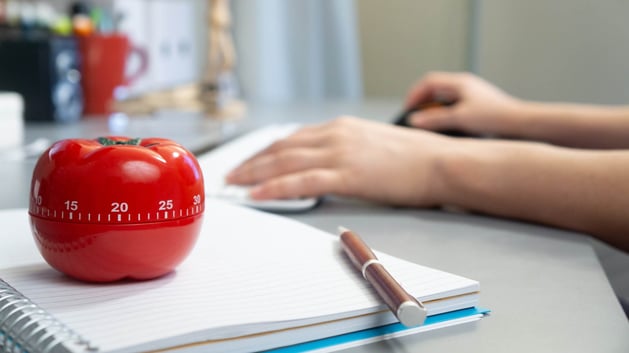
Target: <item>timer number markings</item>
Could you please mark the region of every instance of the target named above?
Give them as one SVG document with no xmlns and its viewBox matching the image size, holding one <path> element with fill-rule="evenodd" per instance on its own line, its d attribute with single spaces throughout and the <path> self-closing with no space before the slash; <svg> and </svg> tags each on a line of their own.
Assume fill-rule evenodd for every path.
<svg viewBox="0 0 629 353">
<path fill-rule="evenodd" d="M 202 197 L 199 193 L 192 196 L 192 206 L 189 207 L 177 208 L 175 203 L 172 199 L 160 200 L 156 206 L 157 210 L 153 212 L 155 216 L 154 220 L 164 220 L 177 218 L 177 214 L 181 217 L 195 215 L 203 211 L 202 202 Z M 35 214 L 48 218 L 56 219 L 59 214 L 61 220 L 75 220 L 80 221 L 84 219 L 83 212 L 80 212 L 80 205 L 78 200 L 67 200 L 63 202 L 63 206 L 59 213 L 54 209 L 41 206 L 43 203 L 42 196 L 36 198 Z M 85 219 L 90 223 L 95 219 L 96 223 L 100 223 L 104 220 L 107 222 L 122 222 L 125 217 L 127 222 L 131 222 L 133 217 L 128 202 L 112 202 L 110 205 L 110 212 L 105 214 L 97 213 L 93 217 L 93 212 L 87 212 Z M 136 213 L 137 218 L 137 222 L 142 222 L 142 212 Z M 146 212 L 146 221 L 150 221 L 152 212 Z M 126 217 L 122 216 L 126 213 Z"/>
</svg>

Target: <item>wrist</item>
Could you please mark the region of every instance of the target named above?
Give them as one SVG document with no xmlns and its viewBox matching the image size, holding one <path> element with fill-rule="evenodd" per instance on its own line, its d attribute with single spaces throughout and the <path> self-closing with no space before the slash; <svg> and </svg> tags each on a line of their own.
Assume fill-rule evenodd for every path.
<svg viewBox="0 0 629 353">
<path fill-rule="evenodd" d="M 537 103 L 527 101 L 514 98 L 502 112 L 503 117 L 498 117 L 497 121 L 502 122 L 502 123 L 498 125 L 497 134 L 502 137 L 519 138 L 526 138 L 528 135 L 528 130 L 538 115 L 538 111 L 540 108 Z"/>
<path fill-rule="evenodd" d="M 520 101 L 515 106 L 513 113 L 513 125 L 512 133 L 505 136 L 528 140 L 543 141 L 553 141 L 557 136 L 562 134 L 572 124 L 578 123 L 578 118 L 585 106 L 570 104 L 550 103 L 526 101 Z"/>
<path fill-rule="evenodd" d="M 492 185 L 492 175 L 495 165 L 500 163 L 501 156 L 500 147 L 483 140 L 469 139 L 461 139 L 460 143 L 444 152 L 434 163 L 434 183 L 432 188 L 434 204 L 441 206 L 454 206 L 466 209 L 476 209 L 478 205 L 474 204 L 480 199 L 491 197 Z"/>
</svg>

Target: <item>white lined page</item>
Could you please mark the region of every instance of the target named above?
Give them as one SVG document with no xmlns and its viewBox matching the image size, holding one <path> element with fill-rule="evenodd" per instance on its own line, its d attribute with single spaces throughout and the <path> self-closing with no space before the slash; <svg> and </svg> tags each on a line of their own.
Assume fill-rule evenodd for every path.
<svg viewBox="0 0 629 353">
<path fill-rule="evenodd" d="M 289 219 L 215 201 L 207 201 L 202 234 L 191 255 L 174 273 L 152 281 L 105 284 L 92 284 L 75 281 L 52 270 L 40 260 L 30 264 L 0 270 L 0 277 L 106 352 L 132 347 L 136 350 L 151 347 L 141 345 L 146 341 L 165 339 L 171 344 L 184 342 L 171 338 L 195 332 L 204 332 L 196 338 L 210 339 L 241 336 L 258 330 L 288 327 L 297 323 L 304 324 L 376 311 L 385 308 L 368 284 L 350 264 L 340 248 L 337 237 Z M 476 281 L 417 265 L 379 253 L 379 257 L 393 275 L 413 294 L 422 300 L 477 291 L 479 286 Z M 11 238 L 32 243 L 25 210 L 23 215 L 13 217 L 11 230 L 4 233 L 3 245 Z M 9 221 L 5 212 L 0 214 L 3 224 Z M 11 265 L 0 260 L 0 267 Z M 431 315 L 432 305 L 426 305 Z"/>
</svg>

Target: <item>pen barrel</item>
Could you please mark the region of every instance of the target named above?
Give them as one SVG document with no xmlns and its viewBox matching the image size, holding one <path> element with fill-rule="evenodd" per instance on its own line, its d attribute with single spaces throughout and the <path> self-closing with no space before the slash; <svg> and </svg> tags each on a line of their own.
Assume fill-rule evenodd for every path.
<svg viewBox="0 0 629 353">
<path fill-rule="evenodd" d="M 364 264 L 372 260 L 377 260 L 377 257 L 358 235 L 351 231 L 344 231 L 340 236 L 341 244 L 345 252 L 348 256 L 355 267 L 360 270 Z"/>
<path fill-rule="evenodd" d="M 419 302 L 402 287 L 380 263 L 374 263 L 365 268 L 365 277 L 375 289 L 379 295 L 384 301 L 393 313 L 397 316 L 398 310 L 403 303 L 408 302 L 416 303 L 420 308 L 421 306 Z"/>
</svg>

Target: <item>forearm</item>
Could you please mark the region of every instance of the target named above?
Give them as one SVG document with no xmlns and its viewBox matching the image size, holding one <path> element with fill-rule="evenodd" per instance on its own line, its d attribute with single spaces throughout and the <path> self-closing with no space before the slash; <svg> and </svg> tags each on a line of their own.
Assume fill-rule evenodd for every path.
<svg viewBox="0 0 629 353">
<path fill-rule="evenodd" d="M 521 102 L 514 111 L 514 125 L 505 129 L 504 134 L 514 137 L 529 140 L 543 141 L 558 145 L 570 147 L 602 149 L 629 148 L 629 106 L 618 106 L 614 107 L 574 104 Z"/>
<path fill-rule="evenodd" d="M 465 142 L 448 157 L 441 160 L 437 169 L 440 185 L 436 188 L 440 204 L 451 205 L 478 212 L 504 217 L 525 220 L 588 233 L 629 252 L 629 196 L 629 151 L 591 151 L 566 149 L 535 143 L 492 141 L 469 141 Z"/>
</svg>

